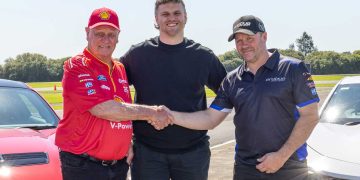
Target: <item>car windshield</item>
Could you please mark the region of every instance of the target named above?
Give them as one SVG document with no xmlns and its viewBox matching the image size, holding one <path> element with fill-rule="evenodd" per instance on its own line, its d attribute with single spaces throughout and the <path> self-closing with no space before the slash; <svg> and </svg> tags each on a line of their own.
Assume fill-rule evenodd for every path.
<svg viewBox="0 0 360 180">
<path fill-rule="evenodd" d="M 326 105 L 320 118 L 322 122 L 326 122 L 340 124 L 348 124 L 346 125 L 360 124 L 360 84 L 346 84 L 342 85 L 339 85 L 334 92 L 331 97 L 329 101 Z"/>
<path fill-rule="evenodd" d="M 20 88 L 0 87 L 0 128 L 27 128 L 40 129 L 53 128 L 57 126 L 58 122 L 58 118 L 46 102 L 35 92 L 29 89 Z"/>
</svg>

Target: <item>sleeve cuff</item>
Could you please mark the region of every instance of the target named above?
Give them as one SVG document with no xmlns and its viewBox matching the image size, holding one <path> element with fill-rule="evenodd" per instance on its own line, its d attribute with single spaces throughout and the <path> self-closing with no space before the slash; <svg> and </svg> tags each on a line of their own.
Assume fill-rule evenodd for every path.
<svg viewBox="0 0 360 180">
<path fill-rule="evenodd" d="M 231 109 L 220 107 L 216 105 L 213 104 L 209 107 L 218 111 L 229 113 L 233 110 Z"/>
</svg>

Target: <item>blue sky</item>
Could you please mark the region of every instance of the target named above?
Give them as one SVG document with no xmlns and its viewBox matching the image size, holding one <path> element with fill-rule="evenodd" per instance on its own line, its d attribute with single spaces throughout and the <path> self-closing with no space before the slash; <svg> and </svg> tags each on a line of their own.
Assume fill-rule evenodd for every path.
<svg viewBox="0 0 360 180">
<path fill-rule="evenodd" d="M 312 35 L 315 44 L 319 50 L 332 50 L 338 52 L 360 50 L 360 0 L 299 0 L 295 1 L 287 0 L 276 0 L 272 1 L 266 0 L 249 1 L 239 0 L 185 0 L 188 16 L 188 21 L 185 31 L 185 36 L 198 42 L 212 49 L 218 55 L 235 48 L 234 42 L 227 42 L 227 38 L 231 32 L 232 23 L 242 15 L 252 14 L 261 18 L 268 33 L 268 48 L 278 48 L 285 49 L 298 38 L 305 31 Z M 157 35 L 158 31 L 153 28 L 154 18 L 154 0 L 119 0 L 115 1 L 99 0 L 12 0 L 2 2 L 0 8 L 1 25 L 0 64 L 7 58 L 26 52 L 39 53 L 51 58 L 60 58 L 74 55 L 82 51 L 86 45 L 85 32 L 84 28 L 93 9 L 105 6 L 113 9 L 119 14 L 121 31 L 118 45 L 113 56 L 118 57 L 125 53 L 131 45 Z"/>
</svg>

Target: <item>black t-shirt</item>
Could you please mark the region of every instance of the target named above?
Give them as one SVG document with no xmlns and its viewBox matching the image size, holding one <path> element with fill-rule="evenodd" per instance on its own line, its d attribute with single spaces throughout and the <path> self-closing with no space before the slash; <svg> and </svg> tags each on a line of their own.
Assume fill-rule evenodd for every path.
<svg viewBox="0 0 360 180">
<path fill-rule="evenodd" d="M 297 109 L 318 101 L 319 100 L 314 83 L 309 72 L 302 61 L 295 59 L 281 56 L 276 50 L 270 50 L 273 54 L 262 67 L 259 68 L 255 76 L 250 71 L 246 71 L 244 64 L 227 75 L 223 82 L 215 99 L 211 105 L 212 108 L 225 112 L 235 107 L 234 123 L 236 127 L 235 132 L 237 145 L 236 148 L 236 161 L 247 164 L 257 165 L 257 159 L 267 153 L 279 150 L 289 137 L 295 124 L 299 117 L 299 113 Z M 306 144 L 303 144 L 291 158 L 301 161 L 305 159 L 307 155 Z"/>
<path fill-rule="evenodd" d="M 168 45 L 161 42 L 158 36 L 131 47 L 124 56 L 120 58 L 125 67 L 128 77 L 129 83 L 133 85 L 136 91 L 135 99 L 135 103 L 139 104 L 156 105 L 164 105 L 173 110 L 183 112 L 192 112 L 207 109 L 205 89 L 204 85 L 216 92 L 226 74 L 226 72 L 223 66 L 211 50 L 191 40 L 185 38 L 182 43 L 175 45 Z M 175 152 L 184 151 L 190 149 L 200 143 L 205 142 L 208 140 L 207 131 L 190 130 L 176 125 L 169 126 L 161 131 L 158 131 L 145 121 L 133 121 L 135 140 L 156 150 L 162 152 Z"/>
</svg>

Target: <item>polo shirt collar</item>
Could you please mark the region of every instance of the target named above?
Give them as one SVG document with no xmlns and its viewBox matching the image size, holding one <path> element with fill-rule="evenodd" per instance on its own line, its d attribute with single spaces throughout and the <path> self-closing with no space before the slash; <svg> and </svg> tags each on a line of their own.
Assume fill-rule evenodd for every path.
<svg viewBox="0 0 360 180">
<path fill-rule="evenodd" d="M 94 55 L 86 48 L 85 48 L 83 52 L 84 55 L 90 59 L 90 61 L 95 62 L 104 66 L 111 68 L 112 67 L 107 66 L 109 65 L 105 63 L 99 59 Z M 112 60 L 114 65 L 115 65 L 115 64 L 114 60 Z"/>
<path fill-rule="evenodd" d="M 270 70 L 274 70 L 278 63 L 280 58 L 280 54 L 279 54 L 278 50 L 274 49 L 268 49 L 268 52 L 272 53 L 272 54 L 267 61 L 263 66 L 268 69 Z"/>
<path fill-rule="evenodd" d="M 278 51 L 279 50 L 273 49 L 268 49 L 268 52 L 272 53 L 272 54 L 267 61 L 263 66 L 268 69 L 270 70 L 274 70 L 276 67 L 280 59 L 280 55 Z M 238 72 L 241 77 L 245 71 L 246 72 L 247 72 L 246 67 L 246 62 L 244 62 L 244 64 L 240 67 Z"/>
</svg>

